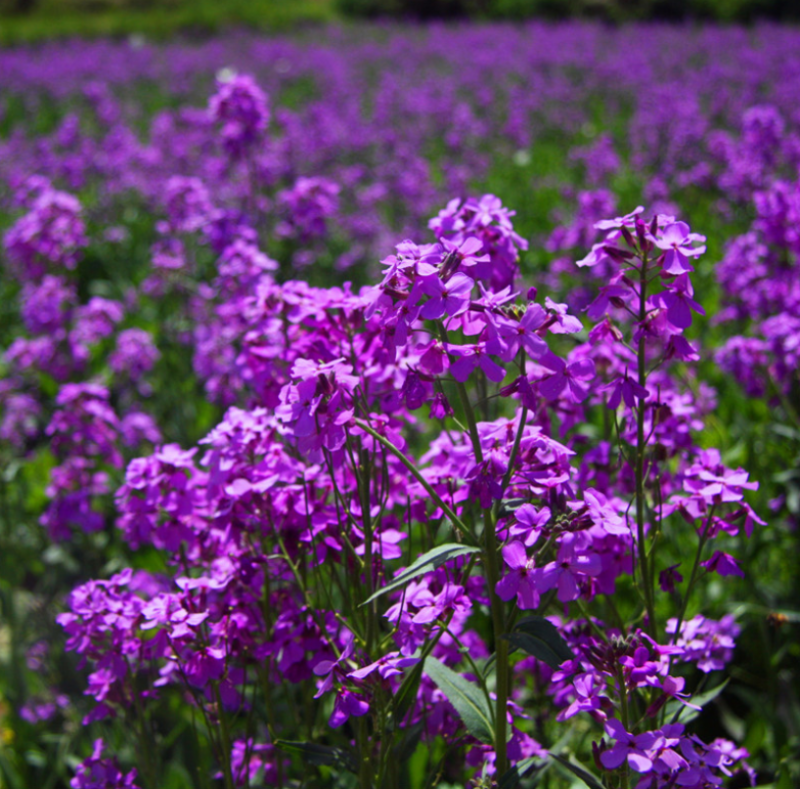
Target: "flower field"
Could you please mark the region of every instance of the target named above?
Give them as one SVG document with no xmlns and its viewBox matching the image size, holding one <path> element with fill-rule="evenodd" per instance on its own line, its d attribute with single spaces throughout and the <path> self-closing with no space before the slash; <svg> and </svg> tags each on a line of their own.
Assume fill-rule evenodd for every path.
<svg viewBox="0 0 800 789">
<path fill-rule="evenodd" d="M 66 41 L 0 50 L 0 788 L 86 789 L 212 787 L 652 789 L 800 785 L 800 572 L 797 530 L 800 500 L 800 29 L 782 26 L 535 24 L 317 27 L 277 36 L 234 31 L 202 41 Z"/>
</svg>

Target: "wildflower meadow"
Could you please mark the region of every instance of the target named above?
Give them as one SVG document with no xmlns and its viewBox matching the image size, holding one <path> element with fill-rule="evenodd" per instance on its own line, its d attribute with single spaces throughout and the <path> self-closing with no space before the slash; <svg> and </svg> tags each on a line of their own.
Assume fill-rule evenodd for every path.
<svg viewBox="0 0 800 789">
<path fill-rule="evenodd" d="M 266 787 L 321 789 L 691 789 L 800 786 L 800 544 L 800 27 L 601 23 L 569 22 L 331 25 L 281 35 L 232 30 L 206 39 L 61 41 L 0 48 L 0 786 L 9 789 L 153 789 Z"/>
</svg>

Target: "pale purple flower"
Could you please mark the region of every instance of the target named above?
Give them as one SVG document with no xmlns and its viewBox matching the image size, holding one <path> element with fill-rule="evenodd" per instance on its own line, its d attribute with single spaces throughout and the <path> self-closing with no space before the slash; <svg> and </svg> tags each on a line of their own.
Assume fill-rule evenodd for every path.
<svg viewBox="0 0 800 789">
<path fill-rule="evenodd" d="M 640 773 L 646 773 L 652 770 L 653 763 L 647 752 L 656 742 L 656 735 L 652 732 L 647 732 L 635 736 L 627 732 L 621 723 L 617 720 L 612 718 L 606 722 L 605 727 L 606 733 L 617 742 L 611 748 L 601 753 L 600 760 L 607 769 L 615 769 L 619 767 L 627 760 L 632 769 Z"/>
<path fill-rule="evenodd" d="M 443 282 L 439 277 L 429 277 L 423 280 L 421 286 L 421 291 L 431 297 L 423 306 L 420 312 L 420 317 L 427 319 L 437 319 L 446 314 L 452 317 L 460 314 L 468 308 L 470 300 L 470 295 L 475 282 L 466 275 L 457 271 L 447 282 Z"/>
<path fill-rule="evenodd" d="M 480 367 L 490 380 L 497 383 L 503 380 L 506 374 L 505 370 L 492 360 L 481 343 L 470 346 L 448 346 L 448 352 L 461 357 L 450 365 L 450 372 L 456 380 L 463 383 L 467 380 L 476 367 Z"/>
<path fill-rule="evenodd" d="M 529 560 L 523 542 L 513 541 L 502 548 L 503 558 L 509 569 L 496 586 L 496 593 L 501 599 L 506 601 L 516 598 L 519 608 L 525 610 L 535 609 L 539 602 L 539 593 L 536 586 L 534 563 L 533 559 Z"/>
<path fill-rule="evenodd" d="M 583 535 L 565 534 L 561 539 L 556 560 L 541 568 L 539 579 L 539 591 L 543 592 L 557 586 L 559 602 L 567 602 L 577 599 L 580 594 L 579 581 L 587 577 L 594 577 L 600 575 L 602 568 L 602 562 L 600 556 L 589 549 Z"/>
<path fill-rule="evenodd" d="M 698 257 L 706 250 L 705 245 L 693 246 L 695 242 L 705 242 L 705 237 L 690 232 L 690 228 L 686 223 L 679 221 L 667 225 L 653 240 L 656 246 L 665 252 L 663 269 L 664 273 L 671 275 L 678 275 L 693 271 L 694 269 L 690 262 L 688 257 Z"/>
</svg>

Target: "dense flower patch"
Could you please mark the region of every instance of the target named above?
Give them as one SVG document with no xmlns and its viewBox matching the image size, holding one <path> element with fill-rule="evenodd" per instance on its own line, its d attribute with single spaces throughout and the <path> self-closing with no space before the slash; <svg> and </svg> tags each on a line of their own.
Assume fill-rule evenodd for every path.
<svg viewBox="0 0 800 789">
<path fill-rule="evenodd" d="M 247 786 L 514 786 L 533 781 L 627 788 L 740 786 L 790 775 L 790 744 L 782 767 L 764 762 L 724 689 L 746 618 L 719 592 L 757 567 L 752 557 L 800 511 L 793 470 L 736 461 L 720 422 L 720 387 L 772 409 L 783 441 L 796 441 L 800 222 L 799 34 L 773 27 L 741 29 L 508 27 L 331 31 L 326 43 L 236 37 L 159 49 L 140 42 L 0 52 L 7 81 L 0 148 L 6 312 L 0 406 L 7 581 L 2 591 L 13 645 L 3 690 L 15 707 L 5 715 L 31 746 L 0 769 L 29 783 L 50 758 L 55 780 L 76 787 Z M 83 759 L 73 771 L 45 744 L 48 731 Z M 24 627 L 18 611 L 32 600 L 46 610 L 46 625 Z M 550 174 L 538 169 L 544 155 L 561 157 Z M 545 216 L 525 215 L 526 195 Z M 68 657 L 48 648 L 63 637 Z"/>
</svg>

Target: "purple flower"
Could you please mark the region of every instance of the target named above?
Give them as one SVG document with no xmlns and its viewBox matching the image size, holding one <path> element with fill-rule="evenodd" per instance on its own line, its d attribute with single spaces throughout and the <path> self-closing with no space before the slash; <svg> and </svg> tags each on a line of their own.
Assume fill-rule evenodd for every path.
<svg viewBox="0 0 800 789">
<path fill-rule="evenodd" d="M 558 357 L 551 355 L 540 361 L 549 369 L 554 370 L 553 374 L 542 379 L 538 383 L 539 392 L 549 400 L 556 400 L 566 387 L 568 399 L 574 402 L 580 402 L 585 399 L 588 394 L 588 388 L 587 383 L 595 377 L 595 364 L 590 358 L 584 358 L 568 363 Z"/>
<path fill-rule="evenodd" d="M 102 753 L 105 747 L 103 739 L 97 739 L 94 743 L 92 755 L 79 764 L 76 769 L 76 775 L 70 781 L 71 789 L 139 789 L 135 782 L 136 776 L 136 769 L 126 773 L 121 772 L 115 759 L 102 757 Z"/>
<path fill-rule="evenodd" d="M 690 231 L 689 227 L 686 223 L 678 221 L 667 225 L 653 240 L 658 248 L 665 251 L 663 270 L 668 275 L 680 275 L 694 270 L 688 259 L 690 257 L 697 257 L 707 250 L 704 244 L 696 247 L 692 246 L 693 242 L 704 242 L 706 238 Z"/>
<path fill-rule="evenodd" d="M 655 744 L 657 737 L 653 732 L 647 732 L 635 736 L 627 732 L 621 723 L 615 719 L 609 719 L 605 725 L 606 733 L 617 742 L 611 749 L 601 752 L 600 759 L 604 767 L 608 769 L 616 769 L 627 759 L 632 769 L 640 773 L 646 773 L 652 770 L 654 764 L 646 752 Z"/>
<path fill-rule="evenodd" d="M 448 352 L 461 357 L 450 365 L 450 372 L 457 381 L 465 383 L 477 366 L 484 372 L 489 380 L 498 383 L 505 377 L 505 370 L 489 358 L 484 344 L 479 343 L 471 346 L 448 346 Z"/>
<path fill-rule="evenodd" d="M 146 373 L 153 368 L 160 355 L 151 335 L 143 329 L 133 328 L 120 332 L 117 338 L 116 347 L 108 357 L 109 366 L 118 375 L 127 375 L 131 381 L 136 382 Z"/>
<path fill-rule="evenodd" d="M 586 577 L 594 577 L 600 575 L 602 568 L 602 563 L 599 555 L 589 550 L 583 535 L 565 534 L 561 539 L 556 560 L 544 566 L 541 570 L 539 578 L 539 591 L 543 592 L 557 586 L 559 602 L 567 602 L 577 599 L 581 593 L 578 582 Z"/>
<path fill-rule="evenodd" d="M 664 293 L 659 294 L 658 298 L 661 305 L 666 308 L 669 321 L 678 329 L 687 329 L 692 323 L 691 310 L 701 315 L 705 315 L 704 308 L 692 299 L 693 289 L 687 274 L 680 274 Z"/>
<path fill-rule="evenodd" d="M 211 98 L 208 109 L 212 118 L 223 123 L 222 133 L 223 145 L 231 158 L 239 158 L 249 151 L 265 132 L 269 117 L 266 97 L 252 77 L 245 75 L 235 75 L 226 81 L 218 82 L 217 91 Z"/>
<path fill-rule="evenodd" d="M 647 390 L 632 379 L 630 377 L 626 368 L 624 375 L 617 378 L 612 382 L 602 388 L 606 390 L 610 389 L 612 390 L 607 403 L 607 407 L 613 410 L 617 410 L 622 400 L 630 408 L 636 407 L 638 399 L 641 407 L 641 401 L 646 400 L 648 396 Z"/>
<path fill-rule="evenodd" d="M 706 785 L 717 786 L 722 784 L 722 778 L 714 771 L 719 770 L 726 774 L 730 774 L 726 767 L 731 761 L 724 751 L 711 745 L 707 745 L 695 738 L 683 737 L 680 742 L 680 750 L 688 763 L 688 767 L 680 772 L 676 781 L 677 785 L 691 787 L 705 783 Z"/>
<path fill-rule="evenodd" d="M 733 575 L 744 578 L 745 574 L 741 569 L 735 559 L 729 554 L 719 551 L 715 551 L 711 559 L 701 562 L 701 566 L 710 572 L 715 572 L 722 576 L 728 576 Z"/>
<path fill-rule="evenodd" d="M 541 306 L 534 304 L 529 304 L 525 312 L 517 322 L 501 316 L 488 315 L 490 340 L 485 344 L 488 351 L 499 356 L 506 362 L 511 362 L 522 347 L 531 359 L 540 359 L 548 350 L 547 344 L 535 331 L 546 323 L 548 314 Z"/>
<path fill-rule="evenodd" d="M 337 692 L 333 710 L 329 720 L 329 725 L 333 728 L 337 728 L 341 726 L 352 716 L 358 717 L 366 715 L 369 711 L 369 703 L 356 693 L 344 688 L 340 688 Z"/>
<path fill-rule="evenodd" d="M 496 585 L 496 594 L 503 600 L 507 601 L 516 597 L 519 608 L 524 610 L 535 609 L 539 602 L 539 595 L 536 585 L 535 578 L 534 561 L 528 559 L 524 544 L 518 541 L 513 541 L 502 548 L 503 559 L 510 569 Z"/>
<path fill-rule="evenodd" d="M 595 674 L 590 672 L 576 676 L 572 683 L 575 694 L 575 698 L 569 706 L 558 714 L 557 721 L 564 721 L 584 711 L 589 712 L 597 721 L 605 721 L 607 717 L 603 710 L 604 706 L 610 706 L 610 701 L 604 693 L 607 685 Z"/>
<path fill-rule="evenodd" d="M 456 316 L 467 310 L 470 300 L 470 295 L 475 282 L 466 275 L 457 271 L 447 282 L 443 282 L 438 276 L 425 278 L 422 282 L 421 291 L 431 297 L 423 306 L 420 312 L 420 317 L 427 319 L 437 319 L 445 315 Z"/>
</svg>

